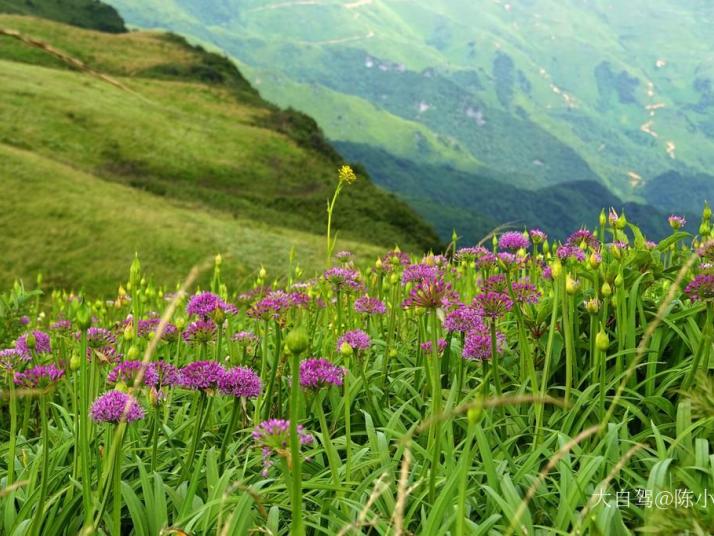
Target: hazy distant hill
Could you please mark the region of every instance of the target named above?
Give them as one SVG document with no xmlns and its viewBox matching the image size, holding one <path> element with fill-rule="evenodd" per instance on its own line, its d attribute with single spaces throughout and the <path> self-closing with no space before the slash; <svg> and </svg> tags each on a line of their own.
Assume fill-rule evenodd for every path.
<svg viewBox="0 0 714 536">
<path fill-rule="evenodd" d="M 657 205 L 669 211 L 688 209 L 701 202 L 700 180 L 714 184 L 714 118 L 713 3 L 705 0 L 511 0 L 315 0 L 310 2 L 273 0 L 110 0 L 133 25 L 170 28 L 226 50 L 240 61 L 247 75 L 266 98 L 310 112 L 332 140 L 360 146 L 361 155 L 373 148 L 396 159 L 469 173 L 473 180 L 447 182 L 461 200 L 480 195 L 470 187 L 480 177 L 489 177 L 499 184 L 529 190 L 570 182 L 599 182 L 622 200 L 653 204 L 673 190 L 682 204 Z M 425 198 L 422 212 L 443 228 L 438 199 Z M 405 187 L 370 165 L 366 166 L 380 182 L 404 193 Z M 505 221 L 519 208 L 516 204 L 498 218 Z"/>
</svg>

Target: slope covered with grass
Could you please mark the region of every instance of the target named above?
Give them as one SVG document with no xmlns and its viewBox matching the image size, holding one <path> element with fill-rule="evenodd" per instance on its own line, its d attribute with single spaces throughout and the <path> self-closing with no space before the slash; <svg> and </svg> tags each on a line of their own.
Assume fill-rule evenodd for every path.
<svg viewBox="0 0 714 536">
<path fill-rule="evenodd" d="M 2 15 L 0 26 L 41 41 L 84 64 L 84 68 L 71 68 L 56 55 L 7 36 L 0 36 L 0 140 L 5 150 L 16 149 L 24 156 L 20 161 L 2 163 L 0 192 L 9 225 L 32 216 L 32 211 L 19 212 L 16 183 L 25 174 L 43 181 L 32 196 L 39 203 L 54 190 L 62 194 L 51 172 L 35 173 L 29 158 L 61 167 L 68 181 L 74 172 L 83 180 L 106 181 L 143 191 L 146 211 L 157 202 L 156 214 L 177 203 L 190 204 L 194 212 L 209 220 L 236 221 L 217 243 L 203 240 L 191 246 L 179 245 L 188 260 L 214 253 L 230 245 L 229 235 L 249 224 L 251 229 L 271 229 L 262 245 L 265 250 L 286 250 L 277 237 L 291 235 L 314 252 L 321 238 L 305 234 L 324 232 L 326 200 L 335 186 L 337 167 L 343 160 L 325 140 L 313 119 L 292 110 L 284 111 L 266 103 L 227 59 L 190 46 L 178 36 L 148 32 L 113 34 L 90 31 L 36 18 Z M 418 249 L 438 246 L 436 235 L 409 207 L 362 176 L 340 199 L 333 225 L 344 239 L 390 246 L 396 243 Z M 3 278 L 26 274 L 41 263 L 19 253 L 11 264 L 8 259 Z M 99 211 L 106 184 L 87 189 L 87 199 L 75 198 L 71 204 Z M 21 238 L 30 251 L 39 251 L 44 238 L 33 221 Z M 54 246 L 63 254 L 56 258 L 54 267 L 62 267 L 76 246 L 59 235 Z M 84 283 L 81 268 L 59 279 L 63 284 Z M 147 225 L 143 230 L 148 248 L 160 226 Z M 176 227 L 175 240 L 198 233 Z M 259 261 L 243 254 L 241 264 L 248 268 Z M 112 229 L 121 232 L 123 220 L 119 218 Z M 170 269 L 181 275 L 184 265 Z M 115 268 L 126 268 L 125 257 Z"/>
<path fill-rule="evenodd" d="M 320 236 L 244 219 L 237 219 L 221 211 L 207 209 L 167 199 L 120 184 L 108 182 L 38 154 L 0 143 L 0 181 L 3 193 L 0 197 L 0 227 L 2 231 L 3 256 L 0 260 L 0 286 L 8 287 L 16 275 L 29 280 L 38 273 L 42 273 L 48 288 L 82 288 L 94 292 L 111 292 L 117 282 L 125 278 L 134 253 L 138 252 L 149 273 L 168 282 L 179 282 L 193 266 L 220 252 L 229 260 L 227 278 L 236 281 L 263 266 L 274 275 L 286 275 L 293 252 L 297 263 L 308 273 L 320 268 L 324 262 L 324 242 Z M 362 258 L 379 254 L 383 249 L 342 240 L 339 245 L 353 251 Z"/>
</svg>

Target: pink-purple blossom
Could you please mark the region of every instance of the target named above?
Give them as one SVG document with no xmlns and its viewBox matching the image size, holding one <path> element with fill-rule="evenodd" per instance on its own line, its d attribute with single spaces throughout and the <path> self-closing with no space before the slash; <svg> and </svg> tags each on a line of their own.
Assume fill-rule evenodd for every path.
<svg viewBox="0 0 714 536">
<path fill-rule="evenodd" d="M 236 367 L 223 371 L 218 379 L 217 384 L 219 390 L 222 394 L 239 398 L 255 398 L 259 396 L 261 389 L 261 380 L 257 373 L 251 369 L 246 367 Z"/>
<path fill-rule="evenodd" d="M 311 358 L 301 361 L 299 373 L 300 375 L 300 385 L 304 388 L 317 389 L 326 386 L 338 386 L 342 385 L 345 372 L 343 368 L 338 366 L 323 358 Z"/>
<path fill-rule="evenodd" d="M 117 390 L 112 390 L 102 395 L 95 400 L 92 405 L 90 411 L 91 418 L 96 422 L 106 422 L 110 423 L 129 422 L 133 422 L 144 418 L 144 410 L 133 396 Z"/>
</svg>

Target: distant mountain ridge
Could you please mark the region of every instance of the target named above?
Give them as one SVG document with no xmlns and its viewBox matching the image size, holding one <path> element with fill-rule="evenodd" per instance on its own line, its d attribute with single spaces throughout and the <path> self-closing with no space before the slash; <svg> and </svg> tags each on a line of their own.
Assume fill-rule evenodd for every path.
<svg viewBox="0 0 714 536">
<path fill-rule="evenodd" d="M 714 63 L 708 61 L 712 43 L 710 28 L 714 20 L 714 3 L 698 0 L 633 0 L 629 2 L 562 0 L 499 0 L 476 2 L 465 0 L 317 0 L 309 2 L 266 0 L 199 1 L 111 0 L 132 25 L 169 28 L 227 51 L 240 62 L 241 68 L 267 99 L 311 113 L 332 141 L 360 146 L 363 155 L 369 147 L 414 164 L 453 168 L 477 177 L 490 177 L 507 186 L 536 190 L 567 182 L 600 182 L 622 202 L 648 205 L 676 190 L 680 204 L 656 205 L 666 211 L 684 211 L 702 203 L 701 178 L 714 169 Z M 366 168 L 383 184 L 395 184 L 370 164 Z M 443 229 L 444 206 L 429 219 Z M 452 184 L 461 199 L 479 194 Z M 518 207 L 513 206 L 498 218 L 505 222 Z M 430 199 L 422 199 L 422 213 L 427 213 Z"/>
</svg>

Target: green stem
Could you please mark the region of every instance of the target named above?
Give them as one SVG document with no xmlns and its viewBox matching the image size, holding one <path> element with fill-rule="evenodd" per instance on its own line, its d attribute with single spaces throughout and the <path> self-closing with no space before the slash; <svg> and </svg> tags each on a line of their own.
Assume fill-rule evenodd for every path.
<svg viewBox="0 0 714 536">
<path fill-rule="evenodd" d="M 199 396 L 197 417 L 196 424 L 196 429 L 194 433 L 190 449 L 189 454 L 185 461 L 182 473 L 182 478 L 186 479 L 190 473 L 194 458 L 196 453 L 198 441 L 202 435 L 204 421 L 203 416 L 205 408 L 206 398 L 206 393 L 202 391 Z"/>
<path fill-rule="evenodd" d="M 151 471 L 154 472 L 156 468 L 156 462 L 158 446 L 158 442 L 160 429 L 159 422 L 160 424 L 160 414 L 158 401 L 154 409 L 154 418 L 152 436 L 152 443 L 151 466 Z"/>
<path fill-rule="evenodd" d="M 439 359 L 438 337 L 439 319 L 435 309 L 432 315 L 432 320 L 431 333 L 432 337 L 431 360 L 431 367 L 432 377 L 431 381 L 432 389 L 432 400 L 431 417 L 433 420 L 430 437 L 431 453 L 432 455 L 430 467 L 429 486 L 429 495 L 430 503 L 434 503 L 436 487 L 436 477 L 439 469 L 441 452 L 440 451 L 441 436 L 440 432 L 441 424 L 440 416 L 441 408 L 441 377 L 440 379 L 441 365 Z"/>
<path fill-rule="evenodd" d="M 556 329 L 559 299 L 559 285 L 554 285 L 554 294 L 552 302 L 552 309 L 550 326 L 546 348 L 543 372 L 541 383 L 541 395 L 545 396 L 547 392 L 554 341 L 554 337 Z M 536 418 L 534 447 L 538 445 L 541 439 L 543 414 L 544 410 L 544 404 L 536 404 Z"/>
<path fill-rule="evenodd" d="M 219 466 L 222 465 L 225 458 L 226 453 L 228 444 L 231 436 L 235 428 L 236 423 L 238 418 L 240 402 L 240 398 L 235 397 L 232 405 L 231 416 L 228 427 L 226 429 L 220 454 L 219 459 Z"/>
<path fill-rule="evenodd" d="M 339 468 L 339 460 L 337 452 L 330 438 L 330 433 L 322 405 L 323 403 L 323 396 L 318 396 L 315 402 L 315 407 L 321 428 L 322 440 L 327 456 L 331 472 L 332 480 L 336 486 L 339 482 L 339 478 L 338 474 Z"/>
<path fill-rule="evenodd" d="M 298 353 L 293 353 L 291 356 L 291 381 L 290 404 L 290 459 L 291 485 L 291 503 L 292 509 L 291 536 L 303 536 L 305 533 L 302 516 L 302 481 L 301 476 L 302 466 L 300 454 L 300 446 L 297 428 L 300 409 L 300 400 L 299 369 L 300 357 Z"/>
<path fill-rule="evenodd" d="M 346 460 L 345 467 L 345 479 L 349 482 L 351 479 L 352 454 L 351 456 L 351 414 L 350 389 L 350 367 L 349 358 L 346 358 L 346 366 L 347 370 L 343 380 L 344 396 L 344 408 L 345 430 L 345 456 Z"/>
<path fill-rule="evenodd" d="M 44 515 L 44 508 L 47 492 L 48 469 L 49 465 L 48 452 L 49 446 L 47 404 L 46 397 L 43 393 L 40 398 L 42 454 L 41 465 L 42 469 L 40 493 L 40 497 L 30 531 L 31 535 L 35 536 L 40 534 L 40 529 Z"/>
<path fill-rule="evenodd" d="M 457 536 L 465 536 L 465 527 L 467 515 L 466 510 L 468 475 L 472 462 L 471 453 L 471 449 L 475 432 L 475 427 L 476 419 L 472 419 L 469 414 L 467 434 L 464 443 L 459 471 L 459 498 L 457 504 L 457 524 L 455 534 Z"/>
</svg>

